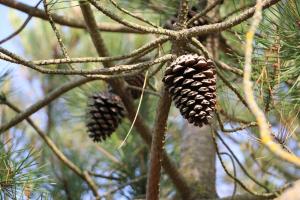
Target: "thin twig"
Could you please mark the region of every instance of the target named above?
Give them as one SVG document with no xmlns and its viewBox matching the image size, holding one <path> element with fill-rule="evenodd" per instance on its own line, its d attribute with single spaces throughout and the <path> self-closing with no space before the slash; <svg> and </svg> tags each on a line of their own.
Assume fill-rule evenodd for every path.
<svg viewBox="0 0 300 200">
<path fill-rule="evenodd" d="M 122 189 L 127 186 L 138 182 L 147 177 L 145 176 L 147 175 L 143 175 L 141 176 L 136 178 L 129 181 L 129 182 L 119 185 L 117 188 L 110 190 L 100 197 L 102 197 L 104 198 Z"/>
<path fill-rule="evenodd" d="M 227 64 L 221 61 L 215 60 L 216 65 L 221 69 L 232 72 L 233 73 L 239 76 L 243 76 L 243 71 L 235 67 L 230 66 Z"/>
<path fill-rule="evenodd" d="M 204 10 L 194 16 L 189 20 L 188 19 L 187 26 L 188 26 L 192 24 L 192 23 L 200 18 L 205 15 L 219 4 L 225 0 L 217 0 L 215 1 L 204 9 Z"/>
<path fill-rule="evenodd" d="M 96 173 L 89 171 L 88 170 L 89 175 L 99 178 L 101 178 L 109 180 L 114 180 L 119 181 L 122 179 L 117 177 L 112 176 L 108 176 Z"/>
<path fill-rule="evenodd" d="M 161 97 L 161 94 L 155 91 L 139 87 L 131 85 L 128 85 L 127 88 L 139 91 L 145 91 L 143 92 L 151 95 L 154 95 L 160 97 Z M 148 78 L 147 81 L 148 83 Z"/>
<path fill-rule="evenodd" d="M 155 28 L 144 26 L 128 21 L 125 19 L 117 15 L 108 9 L 106 7 L 104 4 L 98 1 L 94 0 L 88 0 L 93 6 L 106 15 L 117 22 L 135 30 L 136 30 L 147 33 L 153 33 L 171 36 L 176 36 L 176 31 L 160 28 Z"/>
<path fill-rule="evenodd" d="M 249 106 L 246 100 L 242 96 L 236 88 L 231 85 L 229 81 L 227 81 L 225 77 L 221 76 L 223 75 L 217 71 L 217 74 L 220 79 L 221 77 L 221 79 L 230 90 L 232 90 L 243 104 L 245 107 L 249 109 Z"/>
<path fill-rule="evenodd" d="M 217 112 L 216 114 L 217 120 L 219 124 L 220 128 L 222 131 L 223 132 L 228 132 L 230 133 L 240 131 L 248 128 L 251 127 L 257 126 L 257 123 L 256 122 L 252 122 L 242 125 L 242 126 L 230 129 L 226 129 L 224 126 L 219 114 Z"/>
<path fill-rule="evenodd" d="M 38 101 L 29 107 L 25 110 L 18 114 L 12 119 L 8 122 L 4 124 L 0 127 L 0 135 L 4 133 L 7 130 L 19 123 L 23 120 L 27 118 L 31 115 L 36 112 L 43 107 L 63 94 L 74 88 L 79 86 L 88 82 L 98 80 L 94 78 L 81 78 L 66 83 L 59 87 L 55 89 L 48 94 L 41 100 Z"/>
<path fill-rule="evenodd" d="M 238 8 L 233 11 L 229 13 L 220 20 L 221 21 L 223 21 L 228 18 L 239 12 L 243 10 L 248 9 L 251 7 L 255 6 L 255 3 L 251 3 L 251 4 L 244 5 L 239 8 Z"/>
<path fill-rule="evenodd" d="M 98 75 L 116 75 L 120 74 L 124 72 L 128 72 L 138 70 L 144 70 L 148 68 L 153 65 L 170 60 L 172 59 L 172 55 L 168 54 L 162 57 L 158 58 L 153 61 L 149 61 L 141 63 L 130 65 L 119 65 L 112 67 L 108 69 L 107 68 L 103 68 L 91 70 L 73 69 L 75 70 L 69 69 L 49 69 L 41 67 L 37 65 L 30 61 L 28 61 L 13 53 L 1 47 L 0 48 L 0 52 L 1 52 L 6 55 L 15 60 L 19 62 L 18 63 L 28 67 L 37 71 L 41 73 L 49 74 L 68 75 L 97 75 L 101 78 L 105 78 L 106 77 L 101 77 Z M 108 64 L 108 60 L 104 63 Z"/>
<path fill-rule="evenodd" d="M 229 171 L 224 163 L 222 158 L 221 157 L 219 153 L 219 149 L 216 140 L 215 136 L 213 133 L 213 138 L 217 154 L 218 157 L 223 168 L 227 175 L 231 178 L 237 183 L 246 191 L 253 195 L 258 197 L 269 198 L 269 199 L 277 197 L 280 193 L 290 186 L 289 184 L 288 184 L 284 186 L 280 189 L 277 191 L 270 193 L 264 193 L 260 194 L 256 192 L 251 190 L 241 181 L 237 178 L 232 175 Z M 214 130 L 214 133 L 216 133 L 216 130 Z"/>
<path fill-rule="evenodd" d="M 234 161 L 232 157 L 229 153 L 225 152 L 221 152 L 219 154 L 221 155 L 225 155 L 229 157 L 231 161 L 233 168 L 233 176 L 236 177 L 237 175 L 236 171 L 236 167 Z M 237 188 L 237 184 L 234 180 L 234 186 L 233 191 L 231 196 L 231 200 L 234 200 L 235 195 L 236 195 Z"/>
<path fill-rule="evenodd" d="M 33 17 L 30 13 L 22 25 L 15 31 L 8 36 L 1 40 L 0 41 L 0 45 L 6 42 L 16 36 L 25 28 L 32 18 Z M 41 0 L 35 5 L 34 9 L 35 8 L 37 8 L 40 4 L 43 1 Z"/>
<path fill-rule="evenodd" d="M 250 174 L 239 160 L 232 150 L 231 149 L 224 140 L 221 136 L 216 130 L 215 133 L 216 134 L 218 138 L 222 143 L 225 147 L 230 153 L 233 157 L 234 159 L 238 164 L 247 177 L 248 177 L 256 184 L 261 187 L 265 189 L 266 192 L 270 192 L 269 188 L 267 187 L 263 184 L 258 181 L 255 177 Z"/>
<path fill-rule="evenodd" d="M 123 163 L 120 161 L 113 155 L 98 144 L 95 144 L 95 146 L 96 150 L 97 150 L 107 157 L 109 160 L 116 164 L 122 165 Z"/>
<path fill-rule="evenodd" d="M 64 57 L 67 59 L 69 59 L 69 56 L 67 52 L 66 48 L 62 40 L 62 37 L 56 26 L 54 22 L 51 14 L 48 8 L 48 5 L 47 0 L 43 0 L 45 12 L 48 18 L 48 20 L 55 34 L 57 39 L 62 52 Z"/>
<path fill-rule="evenodd" d="M 158 28 L 158 26 L 147 20 L 139 16 L 134 14 L 118 5 L 114 0 L 109 0 L 116 8 L 132 17 L 137 19 L 143 22 L 156 28 Z"/>
</svg>

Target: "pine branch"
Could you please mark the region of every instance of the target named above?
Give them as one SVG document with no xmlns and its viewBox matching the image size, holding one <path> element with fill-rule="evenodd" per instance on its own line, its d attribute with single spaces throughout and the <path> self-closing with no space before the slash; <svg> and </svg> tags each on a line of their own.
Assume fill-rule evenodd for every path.
<svg viewBox="0 0 300 200">
<path fill-rule="evenodd" d="M 40 109 L 47 105 L 52 101 L 59 97 L 63 94 L 85 83 L 97 80 L 96 78 L 81 78 L 71 81 L 70 81 L 55 89 L 44 97 L 43 99 L 38 101 L 29 107 L 25 110 L 16 115 L 15 117 L 8 122 L 4 124 L 0 127 L 0 135 L 2 134 L 9 129 L 22 121 L 39 110 Z"/>
<path fill-rule="evenodd" d="M 65 46 L 62 40 L 62 37 L 53 20 L 52 14 L 50 12 L 48 8 L 48 5 L 47 0 L 43 0 L 44 8 L 45 12 L 52 29 L 53 29 L 53 30 L 55 34 L 61 50 L 64 57 L 64 58 L 69 59 L 69 55 L 68 54 Z"/>
<path fill-rule="evenodd" d="M 144 26 L 128 21 L 125 19 L 117 15 L 108 9 L 101 3 L 95 0 L 88 0 L 93 6 L 106 15 L 117 22 L 135 30 L 140 31 L 146 33 L 154 33 L 171 36 L 175 36 L 176 34 L 176 32 L 172 30 L 169 30 L 161 28 L 156 28 Z"/>
<path fill-rule="evenodd" d="M 124 85 L 125 85 L 122 80 L 113 80 L 109 82 L 112 87 L 116 93 L 120 96 L 125 106 L 128 113 L 128 117 L 131 122 L 135 121 L 134 122 L 135 127 L 147 145 L 151 146 L 151 142 L 152 138 L 151 135 L 151 131 L 142 118 L 138 114 L 136 118 L 136 110 L 132 100 L 131 95 L 129 95 L 127 90 L 125 90 Z M 174 163 L 171 162 L 171 161 L 164 150 L 161 155 L 163 159 L 162 164 L 166 172 L 169 176 L 180 193 L 184 196 L 189 196 L 189 189 L 185 181 L 181 175 L 178 171 Z M 101 37 L 100 33 L 98 32 L 94 23 L 89 23 L 96 20 L 90 18 L 94 16 L 90 12 L 89 15 L 86 15 L 87 25 L 89 29 L 91 37 Z M 93 40 L 95 47 L 101 49 L 101 45 L 96 42 L 100 40 L 94 38 Z M 82 7 L 84 9 L 88 9 L 90 8 Z"/>
<path fill-rule="evenodd" d="M 99 196 L 97 188 L 94 182 L 90 177 L 87 172 L 83 171 L 70 160 L 63 154 L 55 144 L 39 127 L 28 117 L 25 118 L 25 119 L 39 135 L 44 141 L 52 151 L 64 165 L 65 165 L 76 174 L 86 182 L 92 190 L 94 195 L 96 199 L 99 199 Z M 21 114 L 21 110 L 14 105 L 8 101 L 3 102 L 10 108 L 16 112 Z"/>
<path fill-rule="evenodd" d="M 159 200 L 159 188 L 160 176 L 162 157 L 163 147 L 165 140 L 165 134 L 167 123 L 168 116 L 171 104 L 171 99 L 164 86 L 161 89 L 161 97 L 158 103 L 153 131 L 152 135 L 152 139 L 150 153 L 150 165 L 149 169 L 147 185 L 146 200 Z"/>
<path fill-rule="evenodd" d="M 251 82 L 252 60 L 253 46 L 252 46 L 255 33 L 258 27 L 258 26 L 262 19 L 262 11 L 263 5 L 262 0 L 258 0 L 256 5 L 255 14 L 254 18 L 249 30 L 246 35 L 245 60 L 244 71 L 243 84 L 246 100 L 249 106 L 250 110 L 255 117 L 257 121 L 262 144 L 266 146 L 269 150 L 280 158 L 289 162 L 295 165 L 300 166 L 300 158 L 296 155 L 290 153 L 282 149 L 280 145 L 273 141 L 269 127 L 267 119 L 263 111 L 261 110 L 256 102 L 254 94 L 252 87 L 253 83 Z"/>
<path fill-rule="evenodd" d="M 255 10 L 255 6 L 254 6 L 250 8 L 242 12 L 242 13 L 237 16 L 231 18 L 219 23 L 209 24 L 211 25 L 205 25 L 198 27 L 194 27 L 189 29 L 185 29 L 180 31 L 176 33 L 177 36 L 194 37 L 222 31 L 228 29 L 237 25 L 252 17 L 254 14 Z M 281 0 L 265 0 L 262 5 L 263 10 L 264 9 L 268 8 L 273 5 L 280 1 Z"/>
<path fill-rule="evenodd" d="M 0 0 L 0 4 L 2 4 L 9 7 L 26 13 L 31 16 L 40 18 L 44 20 L 48 20 L 48 18 L 46 14 L 43 10 L 35 8 L 26 4 L 13 0 Z M 62 16 L 55 14 L 53 14 L 53 21 L 58 24 L 75 28 L 79 28 L 84 29 L 87 28 L 82 20 L 78 20 L 78 18 L 75 18 L 67 16 Z M 109 23 L 104 23 L 100 24 L 97 24 L 97 29 L 102 31 L 113 32 L 134 33 L 140 33 L 142 32 L 138 31 L 128 28 L 127 27 Z"/>
<path fill-rule="evenodd" d="M 97 75 L 98 78 L 105 79 L 117 77 L 122 77 L 122 73 L 130 72 L 138 70 L 138 71 L 142 71 L 156 64 L 167 61 L 171 59 L 172 59 L 172 55 L 168 54 L 159 58 L 158 58 L 153 61 L 149 61 L 141 63 L 130 65 L 117 65 L 108 69 L 104 68 L 96 69 L 92 70 L 60 69 L 49 69 L 41 67 L 37 65 L 30 61 L 28 61 L 13 53 L 1 47 L 0 48 L 0 52 L 8 56 L 14 60 L 18 63 L 28 67 L 37 71 L 41 73 L 47 74 L 68 75 Z M 109 61 L 104 61 L 102 62 L 108 66 L 112 66 Z M 111 76 L 104 76 L 106 75 L 118 75 L 113 77 Z"/>
<path fill-rule="evenodd" d="M 114 0 L 109 0 L 116 8 L 128 15 L 147 24 L 156 28 L 158 28 L 158 26 L 147 20 L 139 16 L 134 14 L 118 5 Z"/>
<path fill-rule="evenodd" d="M 137 49 L 136 49 L 131 52 L 127 54 L 117 56 L 103 57 L 93 57 L 73 58 L 67 58 L 53 59 L 43 60 L 31 61 L 33 64 L 38 65 L 50 65 L 54 64 L 83 63 L 96 62 L 115 61 L 122 60 L 137 56 L 141 56 L 153 50 L 167 41 L 168 41 L 168 37 L 164 36 L 150 42 Z M 11 57 L 4 55 L 6 54 L 1 53 L 0 55 L 0 59 L 2 59 L 12 63 L 18 63 L 18 61 L 11 58 Z"/>
</svg>

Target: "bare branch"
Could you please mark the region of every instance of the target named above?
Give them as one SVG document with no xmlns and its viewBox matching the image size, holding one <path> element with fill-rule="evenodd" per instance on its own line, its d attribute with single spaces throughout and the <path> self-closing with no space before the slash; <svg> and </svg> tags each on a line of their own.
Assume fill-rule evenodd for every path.
<svg viewBox="0 0 300 200">
<path fill-rule="evenodd" d="M 143 22 L 156 28 L 158 28 L 158 26 L 147 20 L 139 16 L 134 14 L 118 5 L 114 0 L 109 0 L 115 7 L 126 14 L 127 14 L 132 17 L 137 19 Z"/>
<path fill-rule="evenodd" d="M 171 100 L 164 86 L 161 89 L 161 97 L 158 104 L 156 114 L 154 126 L 152 136 L 152 140 L 150 154 L 150 164 L 148 176 L 147 185 L 146 200 L 159 200 L 159 188 L 160 176 L 162 157 L 163 147 L 165 140 L 165 134 L 167 121 L 170 108 L 171 104 Z"/>
<path fill-rule="evenodd" d="M 215 134 L 216 134 L 218 138 L 230 153 L 233 157 L 234 159 L 238 164 L 247 177 L 248 177 L 256 184 L 261 187 L 265 189 L 266 192 L 270 192 L 269 188 L 264 185 L 257 180 L 254 176 L 250 174 L 239 160 L 232 150 L 231 149 L 223 139 L 218 132 L 215 132 Z"/>
<path fill-rule="evenodd" d="M 269 193 L 264 193 L 260 194 L 255 191 L 250 190 L 244 183 L 232 175 L 226 167 L 225 164 L 222 159 L 220 155 L 218 146 L 216 140 L 215 136 L 213 137 L 216 150 L 217 154 L 222 166 L 225 171 L 227 175 L 240 185 L 244 190 L 248 192 L 252 195 L 257 196 L 259 198 L 267 198 L 272 199 L 274 198 L 280 193 L 290 186 L 289 184 L 286 185 L 281 188 L 277 191 Z M 214 130 L 214 133 L 217 134 L 217 132 L 218 131 Z"/>
<path fill-rule="evenodd" d="M 6 42 L 11 39 L 17 35 L 25 28 L 32 18 L 33 16 L 29 14 L 25 21 L 24 22 L 18 29 L 8 36 L 1 40 L 0 41 L 0 45 Z M 43 0 L 40 0 L 36 5 L 34 8 L 37 8 L 42 1 Z"/>
<path fill-rule="evenodd" d="M 66 83 L 58 88 L 55 89 L 43 98 L 42 100 L 38 101 L 22 112 L 18 114 L 12 119 L 8 122 L 4 124 L 0 127 L 0 135 L 4 133 L 4 132 L 22 121 L 49 103 L 63 94 L 74 88 L 91 81 L 98 80 L 95 78 L 80 78 Z"/>
<path fill-rule="evenodd" d="M 86 70 L 78 69 L 80 70 L 64 69 L 49 69 L 41 67 L 37 65 L 30 61 L 24 60 L 24 59 L 9 51 L 1 47 L 0 48 L 0 52 L 1 52 L 6 55 L 18 62 L 18 63 L 28 67 L 37 71 L 41 73 L 48 74 L 70 75 L 98 75 L 97 77 L 104 79 L 107 78 L 111 78 L 113 77 L 103 76 L 98 76 L 101 75 L 119 75 L 124 72 L 129 72 L 137 70 L 141 71 L 146 69 L 156 64 L 167 61 L 172 59 L 173 56 L 170 54 L 168 54 L 162 57 L 156 59 L 152 61 L 149 61 L 131 65 L 117 65 L 113 67 L 106 69 L 108 68 L 103 68 L 91 70 Z M 108 64 L 108 61 L 105 62 Z"/>
<path fill-rule="evenodd" d="M 235 26 L 250 18 L 254 15 L 255 10 L 255 6 L 254 6 L 250 8 L 242 12 L 242 13 L 235 17 L 228 19 L 223 22 L 207 25 L 202 26 L 198 27 L 194 27 L 189 29 L 185 29 L 178 32 L 178 36 L 193 37 L 201 35 L 205 35 L 210 33 L 219 32 Z M 265 0 L 263 3 L 263 9 L 265 9 L 275 4 L 281 0 Z"/>
<path fill-rule="evenodd" d="M 0 0 L 0 4 L 13 8 L 26 13 L 34 17 L 37 17 L 45 20 L 49 20 L 46 14 L 43 10 L 35 8 L 26 4 L 13 0 Z M 58 24 L 72 27 L 77 28 L 85 29 L 86 28 L 84 22 L 80 19 L 67 16 L 62 16 L 55 14 L 53 14 L 53 18 L 54 22 Z M 100 23 L 102 24 L 97 24 L 97 29 L 102 31 L 113 32 L 136 33 L 142 33 L 142 32 L 134 30 L 130 28 L 110 23 Z"/>
<path fill-rule="evenodd" d="M 48 5 L 47 0 L 43 0 L 44 7 L 46 15 L 48 18 L 48 20 L 55 34 L 57 39 L 62 52 L 64 57 L 68 59 L 69 57 L 69 56 L 67 52 L 66 48 L 62 40 L 62 37 L 55 24 L 53 20 L 52 15 L 49 10 L 48 7 Z"/>
<path fill-rule="evenodd" d="M 160 28 L 155 28 L 144 26 L 130 22 L 118 16 L 108 9 L 101 3 L 95 0 L 87 0 L 100 11 L 112 19 L 126 26 L 135 30 L 140 31 L 146 33 L 155 33 L 165 35 L 174 36 L 172 37 L 176 36 L 176 31 L 164 29 L 159 27 Z"/>
<path fill-rule="evenodd" d="M 157 39 L 147 44 L 146 44 L 139 48 L 134 50 L 128 54 L 126 54 L 118 56 L 104 57 L 93 57 L 73 58 L 66 58 L 56 59 L 42 60 L 32 61 L 33 64 L 38 65 L 46 65 L 57 64 L 76 63 L 80 63 L 97 62 L 114 61 L 121 60 L 129 58 L 136 56 L 140 56 L 144 54 L 149 52 L 154 49 L 159 45 L 163 44 L 164 43 L 168 40 L 168 37 L 164 36 Z M 0 54 L 0 59 L 1 59 L 14 63 L 18 63 L 17 61 L 9 57 L 2 54 Z"/>
</svg>

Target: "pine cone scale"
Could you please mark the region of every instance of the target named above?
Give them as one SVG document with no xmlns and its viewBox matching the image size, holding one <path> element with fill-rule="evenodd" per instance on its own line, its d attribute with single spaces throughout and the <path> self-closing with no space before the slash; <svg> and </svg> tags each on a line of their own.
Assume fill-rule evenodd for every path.
<svg viewBox="0 0 300 200">
<path fill-rule="evenodd" d="M 95 142 L 103 141 L 108 137 L 116 130 L 122 119 L 125 115 L 125 109 L 120 97 L 112 93 L 106 92 L 102 92 L 97 94 L 92 95 L 89 99 L 87 111 L 87 121 L 86 125 L 90 136 Z"/>
<path fill-rule="evenodd" d="M 166 87 L 171 95 L 176 107 L 179 109 L 184 118 L 185 118 L 191 123 L 197 126 L 201 126 L 204 124 L 208 124 L 208 121 L 212 119 L 212 113 L 215 109 L 216 97 L 215 90 L 216 92 L 216 80 L 215 69 L 212 61 L 208 59 L 207 61 L 203 56 L 189 54 L 178 57 L 166 70 L 165 75 L 163 81 Z"/>
</svg>

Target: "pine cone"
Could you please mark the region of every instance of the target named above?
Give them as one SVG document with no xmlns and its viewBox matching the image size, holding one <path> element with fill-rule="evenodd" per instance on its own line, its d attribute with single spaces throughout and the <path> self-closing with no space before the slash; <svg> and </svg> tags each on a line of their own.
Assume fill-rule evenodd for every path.
<svg viewBox="0 0 300 200">
<path fill-rule="evenodd" d="M 215 67 L 210 59 L 206 60 L 203 56 L 199 56 L 196 54 L 187 54 L 179 57 L 174 61 L 166 69 L 163 81 L 166 87 L 171 95 L 176 107 L 180 110 L 182 116 L 195 125 L 200 127 L 204 124 L 208 124 L 213 117 L 213 113 L 215 109 L 216 99 L 216 76 Z"/>
<path fill-rule="evenodd" d="M 89 97 L 89 101 L 87 111 L 87 121 L 86 125 L 89 133 L 89 137 L 93 139 L 94 142 L 99 142 L 103 141 L 108 137 L 116 130 L 122 119 L 125 115 L 125 108 L 119 96 L 109 92 L 100 92 Z"/>
<path fill-rule="evenodd" d="M 142 74 L 138 74 L 134 76 L 126 77 L 125 80 L 129 85 L 138 87 L 142 88 L 143 86 L 145 77 L 144 74 L 140 73 Z M 140 97 L 141 95 L 141 91 L 133 89 L 130 89 L 130 92 L 133 98 L 136 99 Z"/>
<path fill-rule="evenodd" d="M 165 23 L 164 28 L 174 30 L 174 25 L 177 20 L 178 14 L 176 14 L 173 16 Z M 188 28 L 191 28 L 196 26 L 200 26 L 208 24 L 208 21 L 202 18 L 199 18 L 193 22 L 193 24 L 188 25 L 187 29 Z M 187 20 L 189 20 L 193 17 L 199 12 L 197 8 L 198 7 L 193 6 L 189 11 L 187 15 Z M 205 41 L 207 37 L 207 35 L 202 35 L 197 37 L 197 39 L 201 42 Z"/>
</svg>

